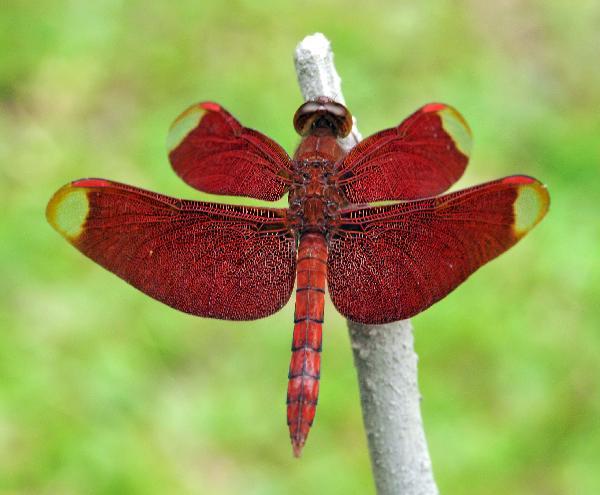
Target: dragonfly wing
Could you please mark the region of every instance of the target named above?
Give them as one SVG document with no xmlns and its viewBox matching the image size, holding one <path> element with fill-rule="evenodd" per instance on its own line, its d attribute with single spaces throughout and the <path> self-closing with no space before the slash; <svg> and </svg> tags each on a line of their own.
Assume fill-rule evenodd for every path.
<svg viewBox="0 0 600 495">
<path fill-rule="evenodd" d="M 101 179 L 84 179 L 67 184 L 57 192 L 48 204 L 47 217 L 52 226 L 85 255 L 148 295 L 176 309 L 199 316 L 233 320 L 248 320 L 264 317 L 280 309 L 288 300 L 293 288 L 295 272 L 295 239 L 285 226 L 285 210 L 233 206 L 176 199 L 130 186 Z"/>
<path fill-rule="evenodd" d="M 339 228 L 330 239 L 328 266 L 328 283 L 333 303 L 342 314 L 355 321 L 371 324 L 379 324 L 408 318 L 422 311 L 448 294 L 477 269 L 512 246 L 542 219 L 548 209 L 549 197 L 546 188 L 536 180 L 525 176 L 513 176 L 439 197 L 413 201 L 387 206 L 343 211 Z"/>
<path fill-rule="evenodd" d="M 453 108 L 445 104 L 433 103 L 422 107 L 396 127 L 379 132 L 367 138 L 354 147 L 338 166 L 339 184 L 351 203 L 367 203 L 376 201 L 391 200 L 416 199 L 441 194 L 461 177 L 467 164 L 471 146 L 471 135 L 470 130 L 463 117 Z"/>
<path fill-rule="evenodd" d="M 287 189 L 291 167 L 291 160 L 283 148 L 266 136 L 254 130 L 244 127 L 230 114 L 216 103 L 204 102 L 190 107 L 177 118 L 172 125 L 168 135 L 167 146 L 171 163 L 177 174 L 187 183 L 197 189 L 208 193 L 250 197 L 265 200 L 275 200 L 281 198 Z"/>
</svg>

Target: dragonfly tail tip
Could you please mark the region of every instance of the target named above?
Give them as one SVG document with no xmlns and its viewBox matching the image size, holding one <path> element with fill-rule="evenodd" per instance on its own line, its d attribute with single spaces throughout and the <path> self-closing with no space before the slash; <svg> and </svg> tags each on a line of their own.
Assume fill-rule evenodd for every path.
<svg viewBox="0 0 600 495">
<path fill-rule="evenodd" d="M 298 441 L 294 441 L 292 442 L 293 454 L 295 458 L 299 458 L 301 456 L 302 450 L 304 446 L 304 441 L 296 442 Z"/>
</svg>

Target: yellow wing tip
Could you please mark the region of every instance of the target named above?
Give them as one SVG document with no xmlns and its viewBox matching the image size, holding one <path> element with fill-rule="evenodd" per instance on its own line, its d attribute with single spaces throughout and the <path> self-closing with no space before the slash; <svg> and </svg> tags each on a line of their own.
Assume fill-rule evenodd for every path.
<svg viewBox="0 0 600 495">
<path fill-rule="evenodd" d="M 192 105 L 182 112 L 172 123 L 168 131 L 166 144 L 168 154 L 175 150 L 183 141 L 198 125 L 205 114 L 210 111 L 218 111 L 221 109 L 218 104 L 210 102 L 204 102 Z"/>
<path fill-rule="evenodd" d="M 87 189 L 79 187 L 75 187 L 70 183 L 58 190 L 51 199 L 46 208 L 46 217 L 51 226 L 58 232 L 70 241 L 74 243 L 81 234 L 89 212 L 89 202 L 87 194 Z"/>
<path fill-rule="evenodd" d="M 473 143 L 471 130 L 461 113 L 453 107 L 448 105 L 444 105 L 445 108 L 440 108 L 439 113 L 444 129 L 452 139 L 459 151 L 467 157 L 470 157 Z"/>
<path fill-rule="evenodd" d="M 513 204 L 514 222 L 513 228 L 516 236 L 521 237 L 527 233 L 541 221 L 549 210 L 550 198 L 549 193 L 545 185 L 535 179 L 527 178 L 531 182 L 522 182 L 517 184 L 517 196 Z"/>
</svg>

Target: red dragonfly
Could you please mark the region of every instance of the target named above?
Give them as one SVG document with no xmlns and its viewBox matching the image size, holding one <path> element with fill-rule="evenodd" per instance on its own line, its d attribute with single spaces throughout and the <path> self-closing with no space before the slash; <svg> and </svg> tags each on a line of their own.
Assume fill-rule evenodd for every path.
<svg viewBox="0 0 600 495">
<path fill-rule="evenodd" d="M 351 132 L 352 118 L 345 106 L 322 96 L 301 105 L 294 117 L 294 127 L 302 138 L 293 159 L 272 139 L 244 126 L 218 104 L 207 101 L 190 107 L 173 122 L 168 138 L 169 159 L 176 173 L 190 186 L 208 193 L 241 196 L 274 201 L 289 193 L 288 209 L 240 206 L 177 199 L 105 179 L 79 179 L 61 188 L 48 203 L 47 217 L 52 226 L 82 253 L 150 296 L 174 308 L 198 316 L 231 320 L 249 320 L 266 317 L 282 308 L 289 299 L 297 279 L 292 351 L 287 398 L 287 417 L 294 454 L 299 457 L 313 421 L 317 403 L 326 281 L 335 307 L 348 319 L 367 324 L 380 324 L 412 317 L 448 294 L 478 268 L 511 247 L 541 220 L 550 205 L 548 191 L 538 180 L 520 174 L 437 197 L 462 176 L 469 157 L 471 133 L 463 117 L 449 105 L 434 103 L 423 106 L 399 125 L 372 135 L 346 153 L 339 141 Z M 393 201 L 401 202 L 372 206 L 367 203 Z"/>
</svg>

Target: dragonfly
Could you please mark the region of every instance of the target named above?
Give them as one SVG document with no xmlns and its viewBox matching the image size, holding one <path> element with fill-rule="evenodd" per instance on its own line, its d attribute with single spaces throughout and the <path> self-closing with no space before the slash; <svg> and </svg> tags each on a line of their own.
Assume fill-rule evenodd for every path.
<svg viewBox="0 0 600 495">
<path fill-rule="evenodd" d="M 341 141 L 352 132 L 352 116 L 346 107 L 330 98 L 320 97 L 300 105 L 292 122 L 302 139 L 292 158 L 271 138 L 242 124 L 216 102 L 203 102 L 189 107 L 172 123 L 167 140 L 168 155 L 174 171 L 192 188 L 208 193 L 275 201 L 288 194 L 289 208 L 243 206 L 179 199 L 109 180 L 96 178 L 77 179 L 58 190 L 49 202 L 46 213 L 49 223 L 79 251 L 144 293 L 176 309 L 196 316 L 229 320 L 251 320 L 269 316 L 285 306 L 296 286 L 292 350 L 287 395 L 287 420 L 294 455 L 299 457 L 314 419 L 318 400 L 326 287 L 336 309 L 348 319 L 365 324 L 381 324 L 413 317 L 447 295 L 479 268 L 514 245 L 544 217 L 550 205 L 546 186 L 530 176 L 514 175 L 442 195 L 464 172 L 471 151 L 471 131 L 461 114 L 449 105 L 430 102 L 396 126 L 373 134 L 346 151 Z"/>
</svg>

